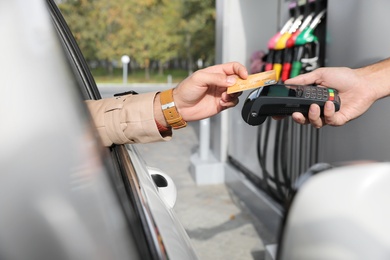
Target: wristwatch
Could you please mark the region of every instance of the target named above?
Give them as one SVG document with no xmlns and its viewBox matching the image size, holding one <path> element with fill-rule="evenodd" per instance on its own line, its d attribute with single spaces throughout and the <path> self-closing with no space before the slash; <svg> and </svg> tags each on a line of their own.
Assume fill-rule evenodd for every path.
<svg viewBox="0 0 390 260">
<path fill-rule="evenodd" d="M 170 126 L 174 129 L 179 129 L 184 127 L 188 124 L 187 123 L 181 116 L 177 110 L 173 98 L 173 89 L 169 89 L 164 91 L 160 93 L 160 100 L 162 109 L 165 119 Z"/>
</svg>

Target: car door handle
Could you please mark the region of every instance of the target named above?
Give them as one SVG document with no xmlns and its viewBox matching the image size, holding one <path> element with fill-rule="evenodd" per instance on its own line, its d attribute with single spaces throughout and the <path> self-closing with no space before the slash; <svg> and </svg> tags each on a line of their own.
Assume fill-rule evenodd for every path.
<svg viewBox="0 0 390 260">
<path fill-rule="evenodd" d="M 147 167 L 149 174 L 151 177 L 157 188 L 157 190 L 160 196 L 165 203 L 171 208 L 173 208 L 175 204 L 177 197 L 177 191 L 176 186 L 171 177 L 158 168 L 151 167 Z"/>
</svg>

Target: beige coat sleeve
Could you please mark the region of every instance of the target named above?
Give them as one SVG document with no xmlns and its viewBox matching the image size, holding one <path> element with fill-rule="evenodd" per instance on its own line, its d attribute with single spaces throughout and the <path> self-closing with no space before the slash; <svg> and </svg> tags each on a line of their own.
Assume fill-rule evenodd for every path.
<svg viewBox="0 0 390 260">
<path fill-rule="evenodd" d="M 144 143 L 168 140 L 171 139 L 171 132 L 166 136 L 162 137 L 156 125 L 154 114 L 154 109 L 153 105 L 156 92 L 152 93 L 149 93 L 133 95 L 128 95 L 98 100 L 89 100 L 85 101 L 95 124 L 104 146 L 110 146 L 113 144 L 140 143 Z"/>
</svg>

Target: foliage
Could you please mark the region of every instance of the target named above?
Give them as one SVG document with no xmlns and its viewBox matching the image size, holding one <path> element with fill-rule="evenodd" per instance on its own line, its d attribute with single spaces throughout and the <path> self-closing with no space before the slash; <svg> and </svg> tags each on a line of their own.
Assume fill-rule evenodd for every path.
<svg viewBox="0 0 390 260">
<path fill-rule="evenodd" d="M 215 21 L 216 17 L 215 6 L 215 0 L 187 0 L 183 2 L 183 17 L 182 21 L 185 34 L 186 35 L 184 45 L 187 48 L 183 50 L 188 56 L 190 63 L 194 58 L 201 59 L 207 63 L 213 64 L 215 56 L 214 47 L 215 49 Z"/>
<path fill-rule="evenodd" d="M 119 64 L 121 56 L 125 54 L 131 56 L 132 64 L 144 68 L 148 75 L 151 62 L 158 62 L 161 74 L 164 66 L 168 65 L 171 60 L 186 60 L 190 70 L 193 69 L 193 61 L 200 58 L 213 64 L 214 53 L 215 7 L 215 0 L 145 0 L 141 1 L 131 0 L 68 0 L 60 2 L 59 6 L 84 55 L 88 61 L 98 61 L 110 65 L 106 68 L 112 70 L 113 61 Z"/>
</svg>

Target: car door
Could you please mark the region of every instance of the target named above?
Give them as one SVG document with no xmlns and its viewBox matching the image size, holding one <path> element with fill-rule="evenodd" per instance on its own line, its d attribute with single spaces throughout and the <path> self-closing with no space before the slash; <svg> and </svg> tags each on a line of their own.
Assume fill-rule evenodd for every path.
<svg viewBox="0 0 390 260">
<path fill-rule="evenodd" d="M 142 255 L 149 254 L 154 258 L 168 258 L 168 255 L 172 259 L 195 259 L 196 256 L 191 245 L 190 240 L 181 224 L 176 217 L 172 208 L 176 199 L 176 188 L 171 178 L 159 169 L 147 167 L 147 166 L 134 145 L 117 145 L 110 148 L 110 153 L 115 170 L 115 179 L 119 182 L 116 187 L 125 187 L 122 191 L 122 204 L 127 207 L 132 207 L 131 211 L 133 215 L 128 217 L 130 222 L 136 219 L 139 223 L 134 226 L 136 240 L 142 250 Z M 72 67 L 80 83 L 79 85 L 85 99 L 100 99 L 101 95 L 85 60 L 77 44 L 60 11 L 52 0 L 48 0 L 52 18 L 64 44 L 66 50 L 68 50 L 67 55 L 73 65 Z"/>
<path fill-rule="evenodd" d="M 134 151 L 122 145 L 108 149 L 101 146 L 83 100 L 101 98 L 79 49 L 54 2 L 50 0 L 15 1 L 1 1 L 0 8 L 2 41 L 0 41 L 0 75 L 2 83 L 0 99 L 0 116 L 1 120 L 0 135 L 0 259 L 190 259 L 196 257 L 190 247 L 177 244 L 178 250 L 167 249 L 171 240 L 163 235 L 159 216 L 149 202 L 151 190 L 158 197 L 158 188 L 154 182 L 148 169 Z M 180 241 L 188 241 L 180 226 L 177 232 Z M 180 258 L 174 251 L 188 251 L 189 258 Z M 171 209 L 166 206 L 165 215 L 171 213 Z M 133 163 L 137 158 L 137 168 Z"/>
</svg>

